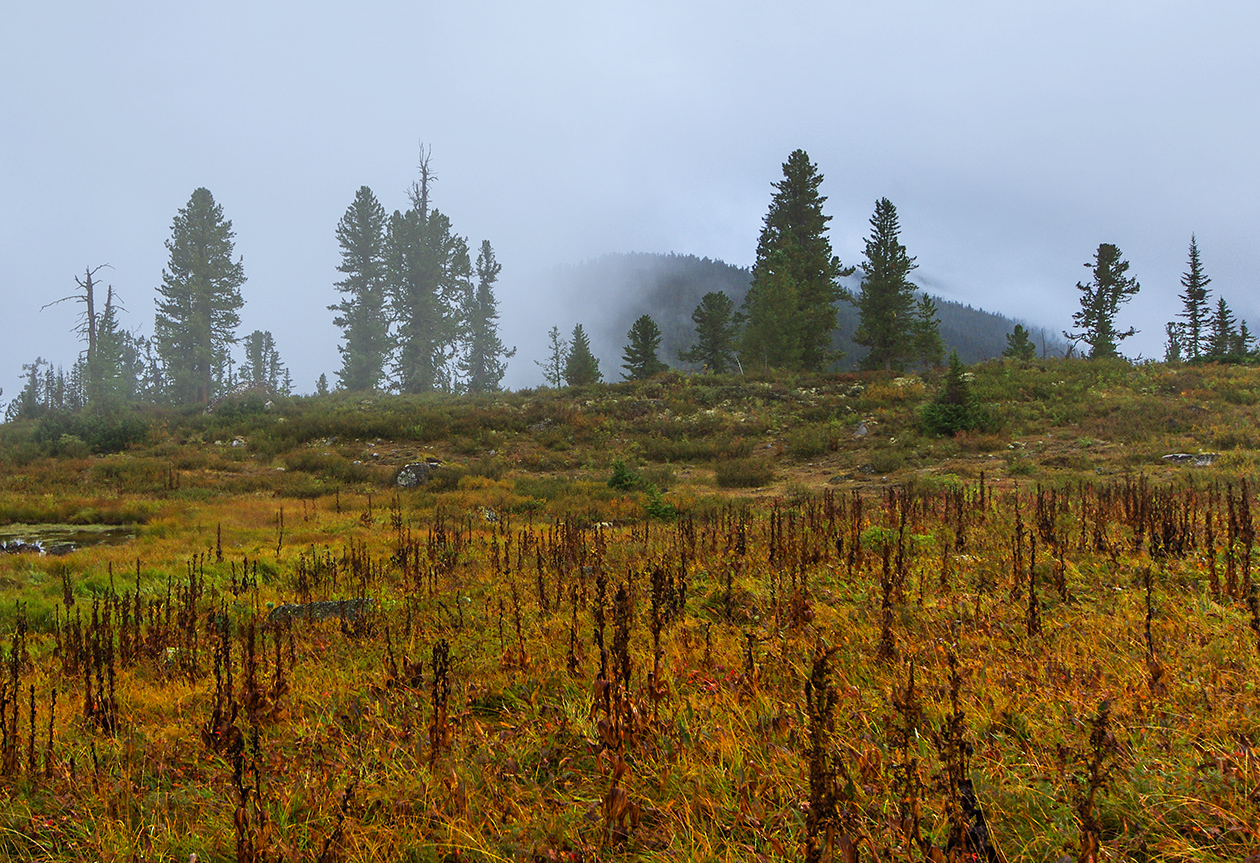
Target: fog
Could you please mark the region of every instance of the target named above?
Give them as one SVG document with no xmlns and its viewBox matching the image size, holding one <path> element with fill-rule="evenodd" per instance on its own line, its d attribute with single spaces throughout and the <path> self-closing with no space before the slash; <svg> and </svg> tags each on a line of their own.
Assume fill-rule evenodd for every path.
<svg viewBox="0 0 1260 863">
<path fill-rule="evenodd" d="M 39 307 L 74 290 L 74 276 L 99 264 L 128 309 L 122 324 L 149 335 L 172 220 L 196 187 L 207 186 L 232 222 L 247 278 L 240 334 L 270 329 L 299 392 L 311 392 L 320 373 L 335 378 L 339 334 L 326 307 L 337 300 L 335 226 L 361 184 L 370 186 L 387 210 L 404 208 L 421 141 L 433 146 L 433 203 L 474 246 L 489 238 L 504 269 L 498 286 L 503 340 L 519 349 L 504 382 L 510 387 L 537 386 L 549 327 L 569 331 L 585 311 L 550 294 L 554 268 L 612 252 L 674 252 L 751 265 L 762 218 L 788 153 L 803 147 L 824 175 L 834 245 L 844 264 L 858 263 L 876 198 L 893 200 L 921 283 L 933 293 L 1058 330 L 1069 328 L 1084 267 L 1101 241 L 1119 245 L 1143 289 L 1117 320 L 1142 332 L 1121 346 L 1128 356 L 1163 357 L 1164 322 L 1175 317 L 1190 235 L 1196 233 L 1211 287 L 1257 330 L 1257 161 L 1257 10 L 1252 4 L 1222 3 L 644 2 L 631 4 L 464 2 L 109 4 L 54 2 L 12 5 L 0 41 L 0 292 L 4 305 L 0 379 L 6 401 L 21 389 L 21 365 L 39 356 L 69 366 L 77 352 L 72 304 Z"/>
</svg>

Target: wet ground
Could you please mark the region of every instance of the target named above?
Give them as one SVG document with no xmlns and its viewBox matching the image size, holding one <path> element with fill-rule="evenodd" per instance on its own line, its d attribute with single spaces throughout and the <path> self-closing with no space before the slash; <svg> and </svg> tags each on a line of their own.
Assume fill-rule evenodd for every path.
<svg viewBox="0 0 1260 863">
<path fill-rule="evenodd" d="M 0 527 L 0 553 L 65 554 L 79 548 L 104 544 L 113 545 L 125 543 L 136 536 L 139 528 L 135 525 L 108 526 L 86 525 L 50 524 L 29 525 L 16 524 Z"/>
</svg>

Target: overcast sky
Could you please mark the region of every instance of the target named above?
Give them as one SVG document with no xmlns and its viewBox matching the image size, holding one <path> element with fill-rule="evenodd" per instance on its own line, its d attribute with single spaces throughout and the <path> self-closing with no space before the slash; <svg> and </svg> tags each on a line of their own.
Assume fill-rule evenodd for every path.
<svg viewBox="0 0 1260 863">
<path fill-rule="evenodd" d="M 921 282 L 936 294 L 1061 330 L 1079 305 L 1076 284 L 1100 241 L 1118 244 L 1143 288 L 1117 321 L 1143 330 L 1121 346 L 1129 356 L 1162 357 L 1163 323 L 1175 317 L 1190 235 L 1195 232 L 1212 287 L 1260 331 L 1257 153 L 1260 7 L 1244 2 L 888 2 L 409 2 L 70 2 L 10 3 L 0 35 L 0 381 L 6 402 L 20 390 L 20 366 L 37 355 L 70 365 L 77 353 L 70 303 L 40 312 L 40 305 L 74 291 L 74 276 L 99 263 L 129 310 L 123 324 L 149 335 L 172 220 L 196 187 L 207 186 L 232 222 L 247 278 L 241 332 L 271 330 L 299 391 L 309 392 L 322 371 L 335 380 L 339 331 L 330 320 L 339 255 L 333 229 L 360 185 L 369 185 L 388 211 L 404 207 L 421 140 L 433 146 L 434 202 L 474 247 L 489 238 L 504 268 L 498 288 L 505 342 L 520 346 L 505 382 L 514 387 L 538 385 L 548 327 L 571 328 L 580 313 L 548 304 L 547 270 L 612 251 L 677 252 L 751 265 L 762 218 L 788 153 L 803 147 L 824 175 L 834 247 L 845 264 L 858 263 L 876 198 L 893 200 Z"/>
</svg>

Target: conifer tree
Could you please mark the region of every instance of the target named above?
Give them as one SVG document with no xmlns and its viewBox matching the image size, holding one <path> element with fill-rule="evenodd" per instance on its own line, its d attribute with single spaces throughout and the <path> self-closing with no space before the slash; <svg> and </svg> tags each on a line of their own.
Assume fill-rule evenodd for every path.
<svg viewBox="0 0 1260 863">
<path fill-rule="evenodd" d="M 397 347 L 394 365 L 394 385 L 403 393 L 422 393 L 452 390 L 455 384 L 452 363 L 460 334 L 459 305 L 469 289 L 472 271 L 466 240 L 453 233 L 449 218 L 437 210 L 428 208 L 428 183 L 432 178 L 422 161 L 422 180 L 412 191 L 412 206 L 405 213 L 396 211 L 389 220 L 385 247 L 387 288 Z"/>
<path fill-rule="evenodd" d="M 795 282 L 785 265 L 776 264 L 765 269 L 760 280 L 754 280 L 745 298 L 743 306 L 746 323 L 742 335 L 740 353 L 742 364 L 749 367 L 774 368 L 800 368 L 802 355 L 799 319 L 801 315 Z M 782 250 L 776 250 L 771 256 L 777 263 L 786 255 Z"/>
<path fill-rule="evenodd" d="M 940 334 L 936 303 L 925 294 L 919 296 L 913 323 L 913 330 L 915 353 L 924 368 L 937 368 L 943 364 L 945 347 Z"/>
<path fill-rule="evenodd" d="M 285 370 L 281 362 L 272 334 L 268 331 L 255 330 L 244 339 L 245 360 L 240 370 L 241 381 L 253 387 L 263 387 L 274 393 L 281 392 L 281 384 Z"/>
<path fill-rule="evenodd" d="M 899 224 L 895 206 L 887 199 L 882 197 L 876 204 L 875 212 L 870 221 L 871 233 L 866 241 L 865 260 L 861 265 L 864 274 L 857 300 L 860 322 L 852 341 L 870 349 L 863 363 L 866 368 L 893 369 L 915 353 L 915 307 L 914 288 L 907 275 L 917 266 L 899 240 Z"/>
<path fill-rule="evenodd" d="M 834 358 L 829 346 L 836 323 L 835 302 L 843 296 L 837 280 L 854 272 L 841 267 L 827 236 L 827 223 L 831 217 L 823 214 L 822 207 L 827 198 L 818 193 L 823 177 L 803 149 L 793 151 L 783 166 L 784 179 L 773 184 L 775 191 L 759 240 L 752 281 L 744 306 L 748 321 L 740 351 L 752 362 L 818 371 Z"/>
<path fill-rule="evenodd" d="M 429 149 L 422 147 L 419 166 L 420 177 L 409 192 L 411 207 L 405 212 L 395 211 L 387 223 L 385 247 L 387 294 L 394 334 L 393 385 L 403 393 L 449 392 L 455 388 L 456 356 L 462 333 L 461 307 L 471 288 L 472 268 L 466 239 L 454 234 L 449 218 L 429 205 L 429 184 L 436 179 L 429 165 Z"/>
<path fill-rule="evenodd" d="M 242 261 L 232 261 L 234 235 L 230 221 L 223 218 L 223 210 L 206 188 L 198 188 L 173 220 L 171 238 L 165 243 L 170 256 L 158 293 L 154 337 L 164 368 L 169 397 L 176 403 L 203 402 L 215 394 L 215 384 L 228 357 L 243 301 L 239 290 L 245 279 Z"/>
<path fill-rule="evenodd" d="M 1236 319 L 1232 311 L 1223 297 L 1218 297 L 1217 307 L 1209 322 L 1209 331 L 1206 357 L 1213 359 L 1224 359 L 1230 355 L 1237 337 L 1235 328 L 1236 324 Z"/>
<path fill-rule="evenodd" d="M 591 351 L 588 338 L 579 322 L 575 327 L 570 339 L 570 347 L 565 360 L 564 369 L 564 381 L 570 386 L 579 386 L 598 382 L 603 379 L 597 359 Z"/>
<path fill-rule="evenodd" d="M 1188 272 L 1183 274 L 1181 281 L 1184 291 L 1180 296 L 1183 303 L 1183 310 L 1179 315 L 1184 321 L 1182 347 L 1187 359 L 1194 360 L 1202 355 L 1208 338 L 1206 332 L 1209 322 L 1208 292 L 1207 285 L 1212 281 L 1203 272 L 1196 237 L 1192 234 L 1189 250 Z"/>
<path fill-rule="evenodd" d="M 1031 340 L 1029 331 L 1020 324 L 1016 324 L 1013 331 L 1006 336 L 1007 346 L 1003 351 L 1002 356 L 1025 362 L 1031 361 L 1035 356 L 1036 349 L 1034 344 Z"/>
<path fill-rule="evenodd" d="M 699 364 L 711 373 L 722 374 L 732 367 L 739 324 L 735 314 L 733 301 L 724 292 L 716 291 L 705 294 L 691 316 L 698 341 L 691 348 L 679 352 L 679 359 L 683 362 Z"/>
<path fill-rule="evenodd" d="M 345 277 L 334 284 L 343 295 L 342 301 L 327 308 L 337 313 L 333 323 L 342 328 L 345 343 L 339 347 L 343 365 L 337 374 L 342 388 L 351 391 L 371 391 L 381 385 L 390 348 L 389 324 L 385 306 L 386 271 L 384 255 L 386 212 L 368 186 L 362 186 L 336 227 L 336 237 L 340 246 L 342 259 L 337 268 Z"/>
<path fill-rule="evenodd" d="M 517 349 L 507 349 L 499 337 L 497 323 L 499 317 L 493 288 L 503 267 L 496 261 L 490 241 L 482 241 L 475 266 L 477 281 L 475 292 L 470 290 L 466 298 L 464 313 L 466 351 L 460 362 L 460 369 L 464 376 L 467 390 L 474 393 L 499 392 L 506 369 L 506 360 L 514 356 Z"/>
<path fill-rule="evenodd" d="M 1081 295 L 1081 308 L 1073 317 L 1073 324 L 1080 329 L 1077 333 L 1064 332 L 1064 336 L 1073 341 L 1083 341 L 1090 346 L 1089 359 L 1118 357 L 1118 342 L 1137 333 L 1135 328 L 1119 332 L 1115 326 L 1115 318 L 1120 304 L 1129 301 L 1140 289 L 1137 279 L 1125 275 L 1129 268 L 1129 262 L 1122 259 L 1120 250 L 1114 244 L 1102 243 L 1097 249 L 1094 262 L 1083 265 L 1091 269 L 1092 277 L 1088 284 L 1076 283 Z"/>
<path fill-rule="evenodd" d="M 662 339 L 662 335 L 658 326 L 649 315 L 645 314 L 635 320 L 627 334 L 628 342 L 623 353 L 624 378 L 628 380 L 643 380 L 668 369 L 667 365 L 658 358 L 657 351 Z"/>
<path fill-rule="evenodd" d="M 566 360 L 569 350 L 568 340 L 562 337 L 558 326 L 553 326 L 548 334 L 549 344 L 549 353 L 545 362 L 535 360 L 535 364 L 542 368 L 544 379 L 548 385 L 554 388 L 559 388 L 564 381 L 564 373 Z"/>
</svg>

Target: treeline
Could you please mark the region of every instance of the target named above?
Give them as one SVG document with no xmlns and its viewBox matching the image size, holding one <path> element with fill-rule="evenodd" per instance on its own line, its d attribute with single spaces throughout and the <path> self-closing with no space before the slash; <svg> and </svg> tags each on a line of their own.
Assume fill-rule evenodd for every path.
<svg viewBox="0 0 1260 863">
<path fill-rule="evenodd" d="M 290 395 L 293 382 L 270 331 L 255 331 L 242 339 L 237 336 L 245 275 L 242 261 L 234 256 L 232 225 L 207 189 L 198 188 L 173 220 L 151 338 L 123 329 L 118 322 L 119 299 L 112 286 L 102 287 L 98 277 L 104 266 L 87 269 L 74 294 L 56 301 L 82 304 L 77 330 L 85 348 L 69 370 L 39 357 L 23 366 L 24 388 L 5 410 L 7 420 L 40 418 L 50 413 L 87 411 L 105 416 L 137 403 L 210 405 L 227 394 L 256 390 L 269 395 Z M 336 286 L 343 299 L 329 308 L 343 333 L 338 386 L 349 391 L 388 390 L 407 393 L 493 391 L 499 389 L 511 351 L 498 339 L 495 285 L 501 270 L 489 241 L 482 241 L 473 263 L 466 238 L 454 233 L 449 218 L 428 203 L 432 174 L 429 149 L 421 147 L 419 178 L 408 192 L 409 207 L 388 216 L 369 187 L 362 187 L 334 230 L 342 254 Z M 327 376 L 321 374 L 316 392 L 329 392 Z"/>
</svg>

